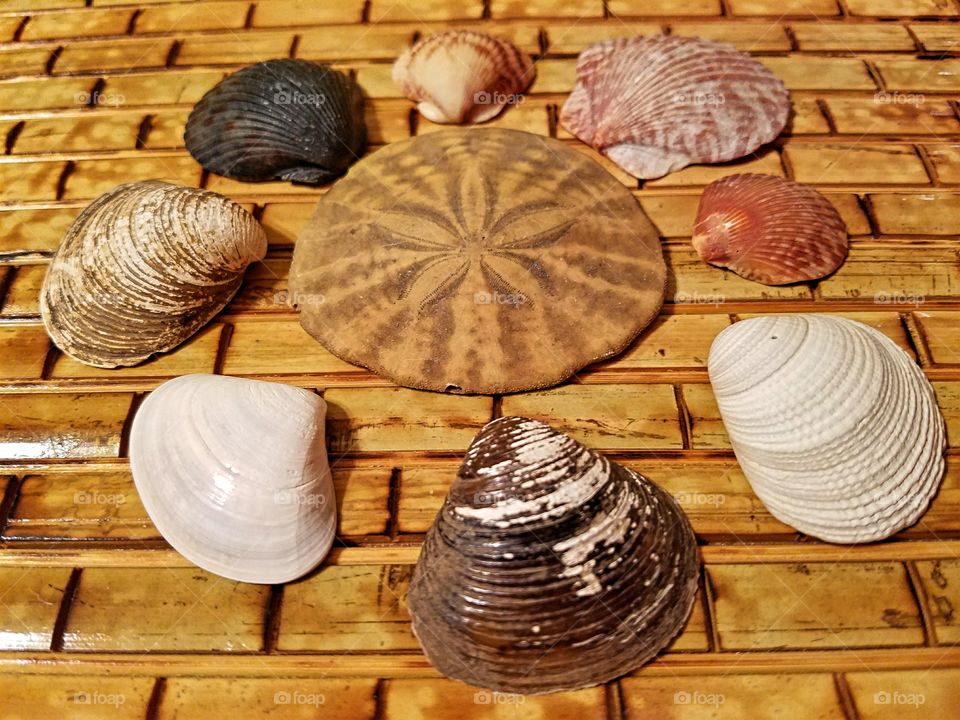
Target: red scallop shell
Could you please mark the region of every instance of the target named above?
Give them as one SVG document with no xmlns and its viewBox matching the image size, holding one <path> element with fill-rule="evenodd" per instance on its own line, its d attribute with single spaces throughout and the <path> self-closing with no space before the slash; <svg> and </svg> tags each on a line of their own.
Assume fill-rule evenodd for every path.
<svg viewBox="0 0 960 720">
<path fill-rule="evenodd" d="M 673 36 L 642 36 L 603 41 L 587 48 L 578 58 L 576 87 L 564 105 L 559 118 L 564 128 L 600 151 L 633 176 L 650 180 L 693 163 L 717 163 L 739 158 L 776 138 L 785 126 L 790 108 L 789 94 L 780 80 L 754 59 L 730 45 L 697 38 Z"/>
<path fill-rule="evenodd" d="M 758 174 L 734 174 L 719 179 L 706 187 L 701 198 L 692 241 L 699 255 L 705 262 L 730 269 L 742 277 L 769 285 L 776 285 L 813 280 L 830 274 L 842 264 L 847 255 L 848 241 L 846 226 L 834 206 L 815 189 L 777 176 Z"/>
</svg>

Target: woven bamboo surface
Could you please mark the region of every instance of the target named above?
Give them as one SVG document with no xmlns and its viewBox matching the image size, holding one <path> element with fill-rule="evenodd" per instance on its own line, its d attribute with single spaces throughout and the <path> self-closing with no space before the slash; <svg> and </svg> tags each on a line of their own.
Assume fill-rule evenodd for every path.
<svg viewBox="0 0 960 720">
<path fill-rule="evenodd" d="M 124 0 L 0 0 L 0 323 L 0 717 L 223 718 L 511 718 L 564 720 L 662 718 L 886 719 L 960 717 L 960 201 L 960 3 L 953 0 L 244 0 L 126 4 Z M 306 57 L 353 70 L 369 98 L 367 116 L 373 146 L 436 130 L 392 86 L 389 63 L 418 36 L 442 27 L 470 25 L 508 36 L 538 59 L 538 77 L 527 99 L 490 124 L 558 137 L 594 156 L 557 125 L 558 108 L 573 85 L 576 54 L 588 44 L 612 35 L 671 32 L 731 41 L 771 68 L 791 89 L 795 111 L 787 133 L 772 146 L 738 163 L 692 167 L 642 185 L 605 163 L 634 193 L 659 229 L 670 270 L 667 304 L 656 323 L 621 357 L 587 369 L 561 388 L 506 397 L 453 397 L 398 388 L 327 353 L 301 330 L 283 295 L 293 241 L 322 191 L 278 183 L 249 185 L 205 174 L 183 149 L 183 126 L 192 104 L 227 72 L 272 57 Z M 469 441 L 483 422 L 505 413 L 543 418 L 637 469 L 675 494 L 689 514 L 704 550 L 700 600 L 684 633 L 657 663 L 608 686 L 535 698 L 490 695 L 439 677 L 425 661 L 410 631 L 404 596 L 418 548 Z M 950 436 L 948 471 L 937 500 L 919 525 L 884 543 L 860 547 L 832 546 L 802 538 L 766 513 L 738 470 L 707 382 L 705 359 L 713 336 L 737 318 L 771 311 L 835 312 L 877 326 L 915 357 L 935 386 Z M 329 443 L 340 509 L 339 547 L 317 573 L 281 588 L 239 584 L 199 571 L 163 544 L 132 487 L 126 451 L 128 424 L 143 396 L 167 378 L 190 372 L 217 372 L 286 382 L 320 390 L 331 406 Z M 270 234 L 270 253 L 225 312 L 184 347 L 139 367 L 105 372 L 80 365 L 51 348 L 38 318 L 37 294 L 49 256 L 68 223 L 92 197 L 121 182 L 157 177 L 220 191 L 253 208 Z M 849 261 L 827 281 L 782 288 L 761 286 L 700 263 L 688 242 L 701 188 L 723 174 L 751 170 L 783 175 L 818 186 L 837 205 L 853 237 Z"/>
</svg>

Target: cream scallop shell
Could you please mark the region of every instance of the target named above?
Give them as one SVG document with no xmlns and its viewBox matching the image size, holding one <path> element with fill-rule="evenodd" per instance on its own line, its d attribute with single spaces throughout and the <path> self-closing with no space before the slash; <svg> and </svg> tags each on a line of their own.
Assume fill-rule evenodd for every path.
<svg viewBox="0 0 960 720">
<path fill-rule="evenodd" d="M 170 380 L 149 395 L 136 413 L 130 436 L 130 461 L 134 482 L 150 518 L 170 545 L 193 563 L 216 574 L 239 581 L 274 584 L 294 580 L 317 566 L 329 551 L 336 531 L 336 501 L 325 446 L 324 424 L 326 404 L 313 392 L 283 384 L 197 373 Z"/>
<path fill-rule="evenodd" d="M 936 493 L 944 471 L 945 429 L 932 388 L 919 368 L 895 343 L 880 332 L 860 323 L 835 316 L 798 314 L 765 316 L 734 323 L 716 338 L 709 353 L 708 370 L 718 406 L 738 460 L 751 486 L 773 515 L 802 532 L 830 542 L 855 543 L 883 539 L 917 522 Z"/>
<path fill-rule="evenodd" d="M 536 73 L 530 58 L 512 43 L 481 32 L 453 30 L 430 35 L 406 50 L 394 64 L 393 79 L 407 97 L 419 103 L 418 110 L 429 120 L 439 123 L 481 123 L 498 115 L 507 104 L 517 101 L 518 96 L 529 86 Z"/>
</svg>

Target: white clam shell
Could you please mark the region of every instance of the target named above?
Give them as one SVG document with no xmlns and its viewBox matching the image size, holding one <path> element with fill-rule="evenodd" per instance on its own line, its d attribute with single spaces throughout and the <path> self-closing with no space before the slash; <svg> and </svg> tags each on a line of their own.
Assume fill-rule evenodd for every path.
<svg viewBox="0 0 960 720">
<path fill-rule="evenodd" d="M 196 373 L 171 380 L 150 394 L 136 414 L 130 436 L 130 460 L 134 481 L 146 510 L 162 535 L 177 551 L 202 568 L 234 580 L 261 583 L 280 583 L 295 579 L 317 566 L 330 550 L 336 530 L 336 504 L 325 444 L 324 425 L 326 406 L 322 398 L 306 390 L 282 384 Z"/>
<path fill-rule="evenodd" d="M 917 522 L 937 490 L 944 471 L 945 428 L 931 385 L 914 362 L 891 340 L 873 328 L 848 319 L 826 315 L 799 314 L 765 316 L 737 322 L 714 339 L 707 366 L 719 409 L 739 462 L 754 491 L 775 517 L 805 533 L 830 542 L 849 543 L 877 541 Z"/>
</svg>

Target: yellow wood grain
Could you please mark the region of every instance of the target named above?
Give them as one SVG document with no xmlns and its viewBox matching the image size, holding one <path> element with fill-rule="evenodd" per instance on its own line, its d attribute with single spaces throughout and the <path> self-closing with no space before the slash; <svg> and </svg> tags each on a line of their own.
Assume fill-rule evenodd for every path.
<svg viewBox="0 0 960 720">
<path fill-rule="evenodd" d="M 835 680 L 829 673 L 811 674 L 738 675 L 726 677 L 696 675 L 668 678 L 631 677 L 621 681 L 625 707 L 631 716 L 655 712 L 657 717 L 666 720 L 682 720 L 693 717 L 728 719 L 743 717 L 760 720 L 802 720 L 810 718 L 821 720 L 843 720 L 846 716 L 835 690 Z"/>
<path fill-rule="evenodd" d="M 131 568 L 91 568 L 83 572 L 64 632 L 63 645 L 66 650 L 137 650 L 143 652 L 170 650 L 187 651 L 253 652 L 262 647 L 262 617 L 269 586 L 239 583 L 193 568 L 154 570 Z"/>
<path fill-rule="evenodd" d="M 0 678 L 0 693 L 4 701 L 3 713 L 8 717 L 20 720 L 39 720 L 47 718 L 68 718 L 82 720 L 97 720 L 106 716 L 120 720 L 139 720 L 145 716 L 155 681 L 154 677 L 114 678 L 101 675 L 75 676 L 26 675 L 19 677 L 7 676 Z"/>
<path fill-rule="evenodd" d="M 2 599 L 3 611 L 0 615 L 0 632 L 5 650 L 49 650 L 60 601 L 66 588 L 70 573 L 69 568 L 22 568 L 6 567 L 0 569 L 0 585 L 3 589 Z"/>
<path fill-rule="evenodd" d="M 920 645 L 924 641 L 920 615 L 909 586 L 906 569 L 899 563 L 824 564 L 814 563 L 772 564 L 762 565 L 728 565 L 712 567 L 708 570 L 716 609 L 716 628 L 724 650 L 750 650 L 797 647 L 814 648 L 843 648 Z M 766 595 L 755 593 L 758 587 L 768 588 L 778 602 L 770 602 Z"/>
</svg>

